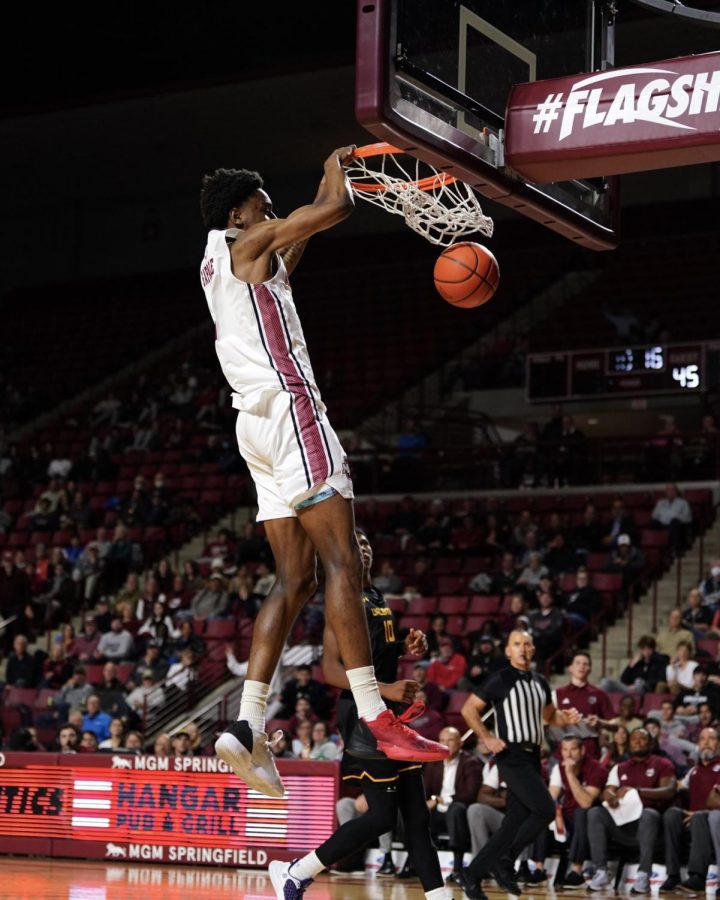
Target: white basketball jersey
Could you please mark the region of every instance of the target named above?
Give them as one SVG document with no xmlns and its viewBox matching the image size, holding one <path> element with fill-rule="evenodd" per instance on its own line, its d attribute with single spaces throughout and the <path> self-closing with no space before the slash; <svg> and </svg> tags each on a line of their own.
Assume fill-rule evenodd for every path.
<svg viewBox="0 0 720 900">
<path fill-rule="evenodd" d="M 317 412 L 325 411 L 313 374 L 301 325 L 295 306 L 285 267 L 280 255 L 276 253 L 277 271 L 273 277 L 261 284 L 248 284 L 237 279 L 232 272 L 230 245 L 238 231 L 210 230 L 200 273 L 201 281 L 216 330 L 216 352 L 223 372 L 233 391 L 233 407 L 249 411 L 261 401 L 263 393 L 283 391 L 308 396 Z"/>
</svg>

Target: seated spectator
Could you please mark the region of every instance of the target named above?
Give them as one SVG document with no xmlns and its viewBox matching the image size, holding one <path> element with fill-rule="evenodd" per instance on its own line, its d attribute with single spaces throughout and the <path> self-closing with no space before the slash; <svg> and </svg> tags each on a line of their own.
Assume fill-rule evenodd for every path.
<svg viewBox="0 0 720 900">
<path fill-rule="evenodd" d="M 448 833 L 449 837 L 449 847 L 453 854 L 453 871 L 456 875 L 462 871 L 464 854 L 470 847 L 470 833 L 468 825 L 468 807 L 475 802 L 482 784 L 483 769 L 479 759 L 468 751 L 463 750 L 460 732 L 455 727 L 445 727 L 440 734 L 440 742 L 448 748 L 449 754 L 447 761 L 430 762 L 425 765 L 423 774 L 428 808 L 430 812 L 430 826 L 432 834 Z"/>
<path fill-rule="evenodd" d="M 530 563 L 530 557 L 534 554 L 538 554 L 542 560 L 542 553 L 540 545 L 540 535 L 539 531 L 528 531 L 525 536 L 524 543 L 518 552 L 517 560 L 519 569 L 521 573 Z"/>
<path fill-rule="evenodd" d="M 618 763 L 630 758 L 630 733 L 624 725 L 616 725 L 615 731 L 603 731 L 603 737 L 607 739 L 600 753 L 600 764 L 610 769 Z"/>
<path fill-rule="evenodd" d="M 50 532 L 56 530 L 59 524 L 59 517 L 57 513 L 52 510 L 49 499 L 40 497 L 34 510 L 26 516 L 26 526 L 29 531 L 43 531 Z"/>
<path fill-rule="evenodd" d="M 539 610 L 531 613 L 529 617 L 530 630 L 532 635 L 536 650 L 535 658 L 538 665 L 547 661 L 561 647 L 565 628 L 565 618 L 562 612 L 555 607 L 553 596 L 548 592 L 543 592 L 539 598 L 540 606 Z"/>
<path fill-rule="evenodd" d="M 706 702 L 702 702 L 697 705 L 697 720 L 695 724 L 688 724 L 688 739 L 697 745 L 700 734 L 704 728 L 712 728 L 719 729 L 720 723 L 715 716 L 711 705 Z"/>
<path fill-rule="evenodd" d="M 97 651 L 98 657 L 107 661 L 120 662 L 128 660 L 134 652 L 134 641 L 132 636 L 124 627 L 120 617 L 114 616 L 111 621 L 110 631 L 102 635 L 98 644 Z"/>
<path fill-rule="evenodd" d="M 581 567 L 576 570 L 575 587 L 563 594 L 563 606 L 565 614 L 575 629 L 580 629 L 589 623 L 595 613 L 599 612 L 601 608 L 601 599 L 599 593 L 590 583 L 589 572 L 585 567 Z"/>
<path fill-rule="evenodd" d="M 283 729 L 279 729 L 276 733 L 273 740 L 269 743 L 271 751 L 276 758 L 293 758 L 292 745 L 292 739 L 289 733 Z"/>
<path fill-rule="evenodd" d="M 694 895 L 705 893 L 709 866 L 714 859 L 713 844 L 718 836 L 718 824 L 717 813 L 708 814 L 708 810 L 718 810 L 716 799 L 720 790 L 720 768 L 717 764 L 718 756 L 718 732 L 712 728 L 706 728 L 700 733 L 697 764 L 687 774 L 680 785 L 684 801 L 682 807 L 671 807 L 663 813 L 665 854 L 667 871 L 667 877 L 660 890 L 664 892 L 682 891 Z M 690 829 L 690 852 L 687 868 L 688 878 L 681 884 L 680 878 L 681 850 L 682 834 Z"/>
<path fill-rule="evenodd" d="M 82 736 L 78 748 L 78 753 L 94 753 L 98 752 L 99 744 L 98 737 L 95 731 L 87 729 L 82 732 Z"/>
<path fill-rule="evenodd" d="M 379 573 L 372 578 L 372 585 L 383 594 L 397 595 L 402 593 L 403 587 L 403 581 L 395 572 L 393 565 L 389 560 L 384 560 L 381 564 Z"/>
<path fill-rule="evenodd" d="M 158 642 L 164 648 L 179 636 L 179 632 L 174 623 L 172 618 L 168 613 L 163 603 L 158 600 L 153 605 L 151 613 L 145 620 L 140 627 L 138 631 L 138 637 L 145 635 Z"/>
<path fill-rule="evenodd" d="M 11 733 L 5 749 L 15 752 L 37 752 L 46 750 L 37 741 L 34 728 L 21 726 L 14 729 Z"/>
<path fill-rule="evenodd" d="M 192 623 L 189 619 L 184 619 L 179 623 L 178 634 L 175 640 L 174 647 L 174 655 L 177 656 L 185 649 L 191 649 L 197 660 L 205 654 L 205 645 L 201 637 L 195 634 Z"/>
<path fill-rule="evenodd" d="M 329 738 L 327 722 L 319 721 L 313 724 L 311 734 L 312 746 L 311 746 L 309 758 L 313 760 L 331 760 L 338 759 L 340 755 L 340 751 L 338 745 Z"/>
<path fill-rule="evenodd" d="M 666 628 L 661 630 L 655 635 L 656 643 L 656 648 L 658 652 L 669 657 L 673 656 L 680 641 L 684 641 L 690 643 L 694 650 L 694 640 L 692 631 L 685 629 L 682 624 L 682 613 L 679 607 L 671 610 L 668 616 L 668 624 Z"/>
<path fill-rule="evenodd" d="M 435 613 L 431 619 L 430 630 L 427 634 L 428 654 L 432 660 L 440 655 L 440 644 L 443 639 L 448 638 L 451 642 L 455 653 L 462 654 L 463 650 L 462 643 L 458 637 L 447 634 L 447 615 L 443 613 Z"/>
<path fill-rule="evenodd" d="M 101 709 L 101 702 L 98 694 L 92 694 L 87 698 L 86 707 L 86 712 L 83 717 L 82 724 L 83 733 L 88 732 L 92 732 L 96 737 L 98 742 L 105 740 L 110 737 L 110 727 L 111 717 Z"/>
<path fill-rule="evenodd" d="M 124 692 L 124 686 L 117 676 L 117 668 L 115 662 L 106 662 L 102 668 L 100 681 L 95 686 L 102 702 L 104 694 L 122 692 Z"/>
<path fill-rule="evenodd" d="M 289 730 L 294 734 L 298 734 L 298 729 L 301 724 L 306 722 L 311 725 L 318 721 L 318 716 L 313 712 L 309 702 L 305 697 L 298 697 L 293 714 L 290 718 L 288 724 Z"/>
<path fill-rule="evenodd" d="M 432 709 L 440 711 L 447 705 L 447 695 L 440 689 L 438 685 L 427 680 L 427 666 L 423 664 L 416 664 L 413 670 L 413 679 L 418 683 L 420 690 L 424 692 L 426 705 L 428 709 Z"/>
<path fill-rule="evenodd" d="M 53 644 L 50 649 L 50 654 L 43 662 L 41 668 L 41 687 L 58 690 L 66 683 L 73 673 L 73 667 L 66 656 L 62 644 Z"/>
<path fill-rule="evenodd" d="M 175 689 L 182 692 L 187 691 L 190 684 L 196 677 L 195 659 L 193 651 L 190 647 L 181 651 L 179 660 L 171 665 L 168 670 L 165 681 L 165 685 L 166 689 Z"/>
<path fill-rule="evenodd" d="M 76 582 L 81 583 L 81 593 L 84 600 L 90 605 L 96 600 L 99 583 L 102 573 L 103 563 L 100 558 L 97 544 L 93 542 L 85 546 L 73 569 L 72 576 Z"/>
<path fill-rule="evenodd" d="M 78 747 L 80 740 L 80 733 L 76 727 L 68 723 L 64 723 L 59 726 L 57 730 L 56 742 L 57 748 L 57 752 L 62 753 L 77 753 Z"/>
<path fill-rule="evenodd" d="M 692 522 L 692 512 L 688 503 L 681 495 L 676 484 L 668 483 L 665 489 L 665 496 L 656 503 L 651 515 L 651 527 L 668 531 L 670 536 L 670 545 L 675 552 L 682 553 L 686 548 L 690 526 Z"/>
<path fill-rule="evenodd" d="M 124 524 L 116 524 L 113 534 L 113 538 L 107 551 L 103 573 L 103 582 L 105 590 L 110 593 L 115 592 L 125 581 L 132 565 L 136 562 L 133 544 L 129 539 L 127 529 Z"/>
<path fill-rule="evenodd" d="M 174 578 L 174 573 L 167 558 L 162 557 L 153 569 L 153 575 L 158 585 L 160 592 L 166 595 L 172 590 Z"/>
<path fill-rule="evenodd" d="M 528 605 L 523 593 L 517 592 L 511 596 L 509 610 L 507 614 L 500 616 L 499 624 L 502 638 L 506 639 L 510 632 L 519 628 L 526 628 L 529 626 L 528 609 Z"/>
<path fill-rule="evenodd" d="M 676 652 L 671 658 L 666 670 L 666 679 L 670 693 L 675 695 L 683 689 L 689 689 L 693 687 L 693 673 L 699 664 L 691 659 L 692 651 L 692 644 L 687 641 L 679 641 L 676 647 Z"/>
<path fill-rule="evenodd" d="M 602 798 L 612 810 L 616 808 L 629 789 L 635 788 L 639 793 L 643 808 L 634 833 L 622 832 L 604 805 L 593 807 L 588 814 L 588 835 L 592 861 L 595 867 L 595 873 L 588 886 L 593 891 L 608 889 L 610 882 L 607 867 L 607 846 L 609 836 L 618 839 L 623 843 L 639 847 L 640 855 L 634 889 L 634 893 L 648 893 L 654 848 L 664 809 L 669 805 L 676 793 L 676 779 L 674 767 L 670 761 L 650 754 L 650 736 L 644 729 L 640 728 L 632 732 L 630 738 L 630 759 L 613 767 L 608 776 L 607 785 Z"/>
<path fill-rule="evenodd" d="M 659 683 L 664 685 L 667 665 L 667 658 L 656 652 L 655 639 L 650 635 L 645 635 L 639 639 L 636 653 L 623 671 L 619 680 L 605 677 L 601 680 L 601 688 L 607 692 L 628 692 L 633 691 L 639 694 L 656 691 Z"/>
<path fill-rule="evenodd" d="M 202 736 L 198 725 L 194 722 L 186 723 L 185 730 L 190 738 L 190 744 L 192 755 L 197 756 L 203 756 L 203 751 Z"/>
<path fill-rule="evenodd" d="M 463 655 L 455 651 L 453 642 L 448 635 L 439 641 L 439 656 L 431 662 L 427 670 L 427 681 L 436 684 L 441 690 L 446 691 L 456 688 L 459 680 L 465 673 L 467 666 L 467 661 Z"/>
<path fill-rule="evenodd" d="M 440 733 L 444 725 L 444 717 L 438 710 L 432 709 L 427 706 L 425 693 L 421 690 L 416 693 L 415 698 L 415 702 L 425 704 L 425 712 L 420 716 L 407 724 L 422 736 L 428 739 L 437 741 Z"/>
<path fill-rule="evenodd" d="M 55 637 L 54 642 L 60 645 L 63 649 L 66 658 L 71 659 L 76 658 L 75 641 L 76 637 L 75 633 L 75 629 L 72 623 L 66 623 L 61 626 L 61 632 Z"/>
<path fill-rule="evenodd" d="M 622 534 L 618 536 L 615 548 L 609 554 L 604 570 L 608 572 L 620 572 L 623 576 L 623 587 L 628 588 L 635 580 L 645 566 L 645 561 L 643 555 L 639 549 L 632 545 L 629 534 Z"/>
<path fill-rule="evenodd" d="M 700 704 L 705 703 L 709 704 L 716 719 L 720 714 L 720 689 L 714 684 L 708 681 L 707 671 L 699 665 L 693 672 L 693 688 L 682 690 L 675 696 L 673 703 L 676 715 L 683 716 L 691 716 L 696 715 Z"/>
<path fill-rule="evenodd" d="M 100 741 L 98 748 L 100 750 L 120 750 L 124 749 L 125 743 L 125 726 L 123 721 L 119 716 L 111 719 L 109 730 L 110 734 L 107 739 Z"/>
<path fill-rule="evenodd" d="M 528 560 L 527 564 L 521 571 L 516 584 L 516 590 L 522 589 L 529 601 L 539 586 L 541 577 L 542 578 L 550 574 L 547 567 L 541 563 L 542 558 L 540 552 L 534 551 L 528 555 Z"/>
<path fill-rule="evenodd" d="M 200 573 L 200 566 L 193 560 L 185 560 L 182 569 L 182 574 L 183 582 L 187 591 L 195 592 L 203 587 L 204 582 Z"/>
<path fill-rule="evenodd" d="M 465 674 L 458 682 L 457 686 L 460 691 L 473 691 L 482 684 L 487 675 L 506 665 L 506 660 L 500 647 L 496 645 L 492 633 L 484 632 L 470 640 L 470 651 Z M 427 693 L 427 687 L 423 688 Z"/>
<path fill-rule="evenodd" d="M 129 603 L 135 616 L 137 606 L 144 593 L 140 586 L 139 577 L 136 572 L 130 572 L 127 577 L 125 584 L 115 596 L 113 605 L 113 609 L 117 610 L 118 605 L 122 603 Z M 151 591 L 151 595 L 154 600 L 155 593 Z M 149 583 L 147 579 L 146 585 Z"/>
<path fill-rule="evenodd" d="M 613 501 L 609 517 L 604 526 L 601 538 L 601 544 L 602 548 L 611 551 L 617 544 L 620 535 L 627 535 L 632 543 L 636 533 L 634 521 L 631 515 L 625 509 L 622 499 L 617 498 Z"/>
<path fill-rule="evenodd" d="M 514 561 L 514 557 L 512 553 L 507 552 L 502 554 L 499 567 L 492 577 L 489 590 L 489 594 L 502 596 L 513 593 L 518 576 Z"/>
<path fill-rule="evenodd" d="M 146 712 L 150 713 L 163 707 L 167 701 L 164 692 L 156 683 L 152 670 L 146 669 L 142 676 L 141 685 L 137 687 L 127 695 L 126 700 L 128 706 L 136 712 L 141 715 Z"/>
<path fill-rule="evenodd" d="M 87 683 L 86 676 L 86 671 L 83 665 L 79 664 L 75 666 L 72 674 L 67 681 L 60 689 L 55 698 L 55 705 L 68 712 L 71 707 L 85 707 L 88 699 L 94 692 L 93 687 Z"/>
<path fill-rule="evenodd" d="M 161 733 L 156 738 L 154 743 L 152 752 L 156 757 L 165 758 L 171 757 L 173 754 L 172 741 L 169 735 L 165 733 Z"/>
<path fill-rule="evenodd" d="M 282 708 L 281 718 L 288 718 L 295 713 L 297 700 L 304 699 L 308 701 L 311 710 L 317 717 L 324 718 L 328 717 L 330 713 L 331 701 L 326 685 L 313 678 L 311 665 L 302 664 L 295 667 L 294 678 L 289 679 L 282 690 L 280 697 Z"/>
<path fill-rule="evenodd" d="M 252 590 L 251 597 L 255 602 L 258 609 L 267 596 L 269 595 L 276 581 L 276 575 L 265 561 L 261 561 L 257 566 L 255 574 L 255 580 Z"/>
<path fill-rule="evenodd" d="M 88 662 L 97 658 L 97 649 L 101 636 L 97 628 L 94 615 L 87 615 L 85 618 L 84 630 L 75 638 L 74 645 L 75 656 L 81 662 Z"/>
<path fill-rule="evenodd" d="M 20 634 L 13 639 L 13 650 L 9 657 L 7 662 L 5 678 L 6 684 L 19 688 L 33 688 L 37 686 L 39 677 L 39 672 L 36 658 L 27 652 L 28 638 Z"/>
<path fill-rule="evenodd" d="M 654 710 L 649 713 L 644 725 L 653 735 L 652 729 L 648 728 L 648 721 L 655 721 L 658 726 L 657 742 L 661 751 L 672 760 L 677 769 L 683 773 L 688 767 L 688 760 L 695 757 L 697 753 L 697 747 L 687 738 L 687 726 L 676 717 L 673 704 L 670 700 L 662 702 L 660 711 Z"/>
<path fill-rule="evenodd" d="M 310 759 L 313 745 L 312 738 L 313 722 L 308 719 L 298 722 L 294 730 L 295 736 L 292 742 L 292 750 L 294 758 L 299 759 Z"/>
<path fill-rule="evenodd" d="M 138 731 L 132 730 L 127 733 L 125 741 L 125 752 L 134 752 L 137 754 L 142 753 L 143 749 L 143 743 L 141 734 Z"/>
<path fill-rule="evenodd" d="M 208 580 L 207 585 L 196 593 L 191 602 L 190 611 L 193 618 L 205 620 L 225 616 L 228 610 L 229 600 L 224 587 L 224 580 L 222 575 L 218 573 L 213 573 Z"/>
<path fill-rule="evenodd" d="M 133 687 L 140 685 L 145 671 L 149 669 L 151 671 L 156 682 L 162 681 L 165 677 L 168 670 L 168 665 L 162 654 L 162 646 L 160 642 L 152 638 L 146 645 L 144 654 L 138 662 L 134 669 L 132 679 Z"/>
<path fill-rule="evenodd" d="M 565 535 L 561 532 L 557 532 L 551 536 L 546 546 L 543 558 L 543 564 L 549 571 L 551 575 L 558 576 L 566 572 L 574 570 L 576 566 L 576 555 L 574 549 L 566 542 Z"/>
<path fill-rule="evenodd" d="M 233 559 L 235 554 L 234 549 L 233 534 L 228 528 L 221 528 L 217 534 L 205 547 L 202 554 L 203 559 L 210 561 L 219 557 L 225 565 L 226 560 Z"/>
<path fill-rule="evenodd" d="M 561 743 L 561 762 L 553 768 L 549 781 L 549 791 L 556 804 L 555 834 L 564 834 L 569 841 L 567 854 L 572 870 L 565 876 L 564 887 L 581 888 L 586 885 L 582 874 L 583 865 L 590 853 L 587 834 L 587 819 L 589 811 L 598 799 L 606 783 L 608 775 L 607 770 L 597 761 L 587 756 L 582 738 L 573 735 L 564 737 Z M 535 841 L 532 858 L 536 861 L 535 871 L 530 876 L 530 884 L 540 884 L 548 879 L 544 871 L 546 857 L 550 855 L 552 834 L 547 828 Z"/>
<path fill-rule="evenodd" d="M 154 603 L 160 599 L 160 591 L 159 584 L 152 574 L 146 576 L 142 590 L 136 602 L 133 607 L 135 617 L 143 622 L 150 614 Z M 132 599 L 129 595 L 128 600 Z"/>
<path fill-rule="evenodd" d="M 191 599 L 190 593 L 186 590 L 182 576 L 178 575 L 174 575 L 171 587 L 167 594 L 167 598 L 166 607 L 173 612 L 179 609 L 189 608 Z"/>
<path fill-rule="evenodd" d="M 603 531 L 602 526 L 598 518 L 595 504 L 587 504 L 584 510 L 582 520 L 570 533 L 569 543 L 575 550 L 577 556 L 584 560 L 588 554 L 600 550 L 602 543 Z"/>
<path fill-rule="evenodd" d="M 618 706 L 618 715 L 611 718 L 608 722 L 608 727 L 616 729 L 621 726 L 625 728 L 629 735 L 633 730 L 642 726 L 642 721 L 637 712 L 637 707 L 635 699 L 631 696 L 625 696 L 620 699 Z"/>
<path fill-rule="evenodd" d="M 192 757 L 191 740 L 189 733 L 184 729 L 173 734 L 171 738 L 173 753 L 174 757 Z"/>
<path fill-rule="evenodd" d="M 53 566 L 52 575 L 47 591 L 33 598 L 32 603 L 38 612 L 40 620 L 52 628 L 63 618 L 63 614 L 75 609 L 76 604 L 75 600 L 76 596 L 75 584 L 63 563 L 58 563 Z"/>
<path fill-rule="evenodd" d="M 714 559 L 706 578 L 702 581 L 698 587 L 703 600 L 703 605 L 711 607 L 716 607 L 720 602 L 720 559 Z"/>
<path fill-rule="evenodd" d="M 95 620 L 97 628 L 101 635 L 108 633 L 111 629 L 112 621 L 114 615 L 110 610 L 110 605 L 107 597 L 100 597 L 97 602 L 94 613 Z"/>
<path fill-rule="evenodd" d="M 682 626 L 686 629 L 692 632 L 694 639 L 698 640 L 706 637 L 711 628 L 713 617 L 713 611 L 708 607 L 703 605 L 702 596 L 699 590 L 695 588 L 688 592 L 686 600 L 686 605 L 682 612 Z"/>
</svg>

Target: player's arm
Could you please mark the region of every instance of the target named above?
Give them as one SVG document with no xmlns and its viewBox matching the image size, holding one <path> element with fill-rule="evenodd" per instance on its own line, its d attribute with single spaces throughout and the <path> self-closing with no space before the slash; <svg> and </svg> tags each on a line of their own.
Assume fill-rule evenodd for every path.
<svg viewBox="0 0 720 900">
<path fill-rule="evenodd" d="M 543 714 L 543 719 L 546 725 L 561 727 L 578 724 L 582 720 L 582 716 L 574 707 L 566 710 L 558 710 L 553 703 L 549 703 L 544 707 Z"/>
<path fill-rule="evenodd" d="M 490 751 L 495 754 L 502 752 L 506 746 L 504 741 L 498 738 L 489 731 L 482 720 L 482 715 L 487 707 L 487 703 L 478 696 L 474 694 L 470 694 L 463 705 L 461 712 L 463 717 L 468 725 L 478 737 L 482 739 Z"/>
<path fill-rule="evenodd" d="M 243 271 L 252 262 L 268 257 L 276 251 L 289 253 L 294 245 L 308 240 L 312 235 L 331 227 L 348 217 L 354 209 L 353 195 L 342 165 L 352 154 L 355 146 L 347 146 L 333 151 L 324 164 L 324 174 L 320 189 L 313 203 L 297 209 L 284 219 L 271 218 L 250 226 L 234 243 L 232 249 L 233 266 L 239 278 L 247 279 Z M 297 250 L 295 263 L 300 259 Z"/>
<path fill-rule="evenodd" d="M 350 689 L 350 684 L 344 667 L 335 635 L 331 628 L 326 625 L 323 637 L 323 648 L 322 667 L 326 683 L 334 687 L 345 689 Z M 420 687 L 418 683 L 411 680 L 403 679 L 390 684 L 378 682 L 378 688 L 382 697 L 392 701 L 410 704 L 414 702 L 415 696 Z"/>
</svg>

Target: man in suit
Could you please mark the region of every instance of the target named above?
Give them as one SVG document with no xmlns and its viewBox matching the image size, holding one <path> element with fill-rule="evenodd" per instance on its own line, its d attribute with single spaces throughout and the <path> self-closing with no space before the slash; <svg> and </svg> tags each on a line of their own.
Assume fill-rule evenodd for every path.
<svg viewBox="0 0 720 900">
<path fill-rule="evenodd" d="M 632 517 L 625 509 L 623 502 L 620 498 L 616 498 L 612 504 L 611 510 L 602 535 L 601 544 L 604 549 L 613 550 L 617 543 L 617 538 L 622 534 L 628 535 L 632 541 L 635 534 L 635 525 Z"/>
<path fill-rule="evenodd" d="M 447 760 L 425 764 L 424 779 L 428 806 L 431 816 L 431 831 L 433 835 L 448 832 L 449 844 L 454 856 L 451 880 L 462 870 L 464 851 L 470 848 L 470 836 L 467 814 L 468 807 L 475 802 L 482 783 L 482 764 L 480 760 L 461 748 L 461 734 L 455 727 L 446 727 L 440 732 L 439 741 L 448 748 L 449 755 Z"/>
</svg>

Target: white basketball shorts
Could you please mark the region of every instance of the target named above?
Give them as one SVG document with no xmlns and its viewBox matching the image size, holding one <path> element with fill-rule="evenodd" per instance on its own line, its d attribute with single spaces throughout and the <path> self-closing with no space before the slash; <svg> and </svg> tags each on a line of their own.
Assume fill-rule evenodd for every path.
<svg viewBox="0 0 720 900">
<path fill-rule="evenodd" d="M 259 507 L 257 521 L 296 516 L 296 506 L 328 485 L 347 500 L 354 497 L 347 458 L 337 436 L 323 412 L 317 412 L 311 397 L 283 392 L 267 393 L 251 412 L 241 411 L 238 416 L 236 431 L 239 450 L 248 466 L 256 487 Z"/>
</svg>

